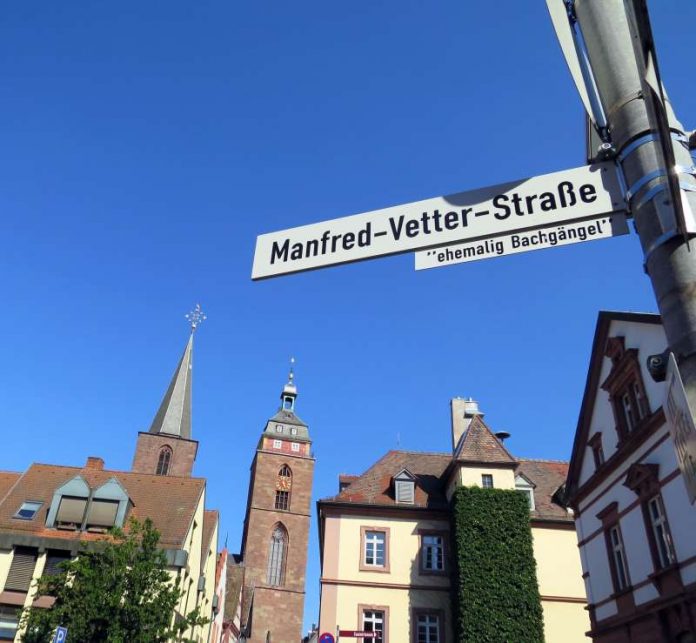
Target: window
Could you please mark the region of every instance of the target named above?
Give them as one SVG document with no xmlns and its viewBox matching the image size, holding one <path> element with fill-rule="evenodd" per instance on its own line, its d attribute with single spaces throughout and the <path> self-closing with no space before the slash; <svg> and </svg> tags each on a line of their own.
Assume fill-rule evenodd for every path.
<svg viewBox="0 0 696 643">
<path fill-rule="evenodd" d="M 86 522 L 86 529 L 103 530 L 109 529 L 115 526 L 117 513 L 119 506 L 119 502 L 115 500 L 107 500 L 93 498 L 90 504 Z"/>
<path fill-rule="evenodd" d="M 156 471 L 156 475 L 168 475 L 172 454 L 172 450 L 169 446 L 164 446 L 160 451 Z"/>
<path fill-rule="evenodd" d="M 526 497 L 530 510 L 535 510 L 534 493 L 534 486 L 527 478 L 520 474 L 515 477 L 515 489 Z"/>
<path fill-rule="evenodd" d="M 42 505 L 44 503 L 37 501 L 24 501 L 16 513 L 13 517 L 16 518 L 26 520 L 32 520 Z"/>
<path fill-rule="evenodd" d="M 277 433 L 283 433 L 283 429 L 284 429 L 283 425 L 276 425 L 275 429 Z"/>
<path fill-rule="evenodd" d="M 9 605 L 0 605 L 0 639 L 5 640 L 14 640 L 18 627 L 21 608 Z"/>
<path fill-rule="evenodd" d="M 38 553 L 37 548 L 21 547 L 15 547 L 10 568 L 5 584 L 5 590 L 11 590 L 23 592 L 28 592 L 29 590 L 34 571 Z"/>
<path fill-rule="evenodd" d="M 291 478 L 292 474 L 291 470 L 290 469 L 287 465 L 283 465 L 279 471 L 279 475 L 280 477 L 284 477 Z"/>
<path fill-rule="evenodd" d="M 437 614 L 427 613 L 419 613 L 416 618 L 416 643 L 440 643 L 440 622 Z"/>
<path fill-rule="evenodd" d="M 278 439 L 274 440 L 273 441 L 273 448 L 278 449 L 280 449 L 282 445 L 282 444 L 281 440 L 276 440 Z"/>
<path fill-rule="evenodd" d="M 299 452 L 300 448 L 300 447 L 299 443 L 293 442 L 291 446 L 292 451 L 295 452 Z"/>
<path fill-rule="evenodd" d="M 621 534 L 619 526 L 610 527 L 609 534 L 610 557 L 614 573 L 615 587 L 615 591 L 622 591 L 629 587 L 629 579 L 624 548 Z"/>
<path fill-rule="evenodd" d="M 275 498 L 275 509 L 280 510 L 289 510 L 289 497 L 290 495 L 288 491 L 277 490 Z"/>
<path fill-rule="evenodd" d="M 625 426 L 628 431 L 629 432 L 633 431 L 637 425 L 637 419 L 634 412 L 631 397 L 628 393 L 624 393 L 621 397 L 622 410 L 623 410 Z"/>
<path fill-rule="evenodd" d="M 421 534 L 421 566 L 424 571 L 436 572 L 444 570 L 444 539 L 442 535 L 432 534 Z"/>
<path fill-rule="evenodd" d="M 385 615 L 384 611 L 374 610 L 363 610 L 362 630 L 370 632 L 378 632 L 379 634 L 377 638 L 371 640 L 382 643 L 384 639 L 385 627 L 384 628 L 385 619 Z"/>
<path fill-rule="evenodd" d="M 87 503 L 87 498 L 66 496 L 62 496 L 60 502 L 56 516 L 55 521 L 57 527 L 77 529 L 81 527 Z"/>
<path fill-rule="evenodd" d="M 494 488 L 493 478 L 493 474 L 482 474 L 481 478 L 482 482 L 482 487 L 485 488 Z"/>
<path fill-rule="evenodd" d="M 386 540 L 386 536 L 385 532 L 379 531 L 366 531 L 364 538 L 364 563 L 366 566 L 385 567 Z"/>
<path fill-rule="evenodd" d="M 61 563 L 69 561 L 71 559 L 70 552 L 61 550 L 48 550 L 46 556 L 46 560 L 43 571 L 43 576 L 45 577 L 58 575 L 58 574 L 62 573 Z"/>
<path fill-rule="evenodd" d="M 657 561 L 661 569 L 674 563 L 676 559 L 662 499 L 658 494 L 650 499 L 647 506 L 654 544 L 657 551 Z"/>
<path fill-rule="evenodd" d="M 395 498 L 397 503 L 414 504 L 414 482 L 409 480 L 395 480 Z"/>
<path fill-rule="evenodd" d="M 648 416 L 650 413 L 648 402 L 646 397 L 642 389 L 637 382 L 633 382 L 633 391 L 636 402 L 636 406 L 639 419 L 641 420 Z"/>
<path fill-rule="evenodd" d="M 295 427 L 291 427 L 290 430 L 291 435 L 295 436 L 296 434 L 297 436 L 297 428 Z"/>
<path fill-rule="evenodd" d="M 273 586 L 282 586 L 284 583 L 284 565 L 287 552 L 287 533 L 281 525 L 277 525 L 272 534 L 269 549 L 267 576 L 267 584 Z"/>
</svg>

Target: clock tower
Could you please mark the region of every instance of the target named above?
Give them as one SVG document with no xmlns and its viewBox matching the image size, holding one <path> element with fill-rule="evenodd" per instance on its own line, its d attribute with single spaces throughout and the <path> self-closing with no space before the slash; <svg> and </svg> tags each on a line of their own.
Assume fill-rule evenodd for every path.
<svg viewBox="0 0 696 643">
<path fill-rule="evenodd" d="M 308 427 L 295 413 L 297 390 L 292 369 L 287 384 L 283 387 L 280 407 L 276 414 L 268 420 L 260 438 L 251 467 L 250 482 L 241 553 L 245 570 L 242 609 L 242 632 L 250 643 L 297 643 L 301 642 L 305 593 L 305 582 L 314 463 Z"/>
</svg>

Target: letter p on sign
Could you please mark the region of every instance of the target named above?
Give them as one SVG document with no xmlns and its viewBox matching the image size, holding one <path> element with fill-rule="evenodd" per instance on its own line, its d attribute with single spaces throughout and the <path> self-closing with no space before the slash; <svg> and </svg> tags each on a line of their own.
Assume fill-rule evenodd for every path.
<svg viewBox="0 0 696 643">
<path fill-rule="evenodd" d="M 57 627 L 52 643 L 67 643 L 67 628 L 63 627 Z"/>
</svg>

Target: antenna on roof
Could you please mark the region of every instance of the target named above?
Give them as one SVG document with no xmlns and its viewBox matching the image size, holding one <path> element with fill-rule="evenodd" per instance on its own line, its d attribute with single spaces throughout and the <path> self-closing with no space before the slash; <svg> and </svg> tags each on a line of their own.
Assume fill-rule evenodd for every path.
<svg viewBox="0 0 696 643">
<path fill-rule="evenodd" d="M 400 432 L 397 432 L 397 449 L 400 448 Z"/>
</svg>

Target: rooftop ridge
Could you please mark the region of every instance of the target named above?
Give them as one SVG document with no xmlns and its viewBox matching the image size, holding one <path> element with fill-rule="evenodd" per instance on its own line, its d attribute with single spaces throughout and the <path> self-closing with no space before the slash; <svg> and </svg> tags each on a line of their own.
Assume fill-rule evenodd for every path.
<svg viewBox="0 0 696 643">
<path fill-rule="evenodd" d="M 517 457 L 516 459 L 521 462 L 537 462 L 548 463 L 565 464 L 569 464 L 568 460 L 543 459 L 541 458 L 533 458 Z"/>
</svg>

